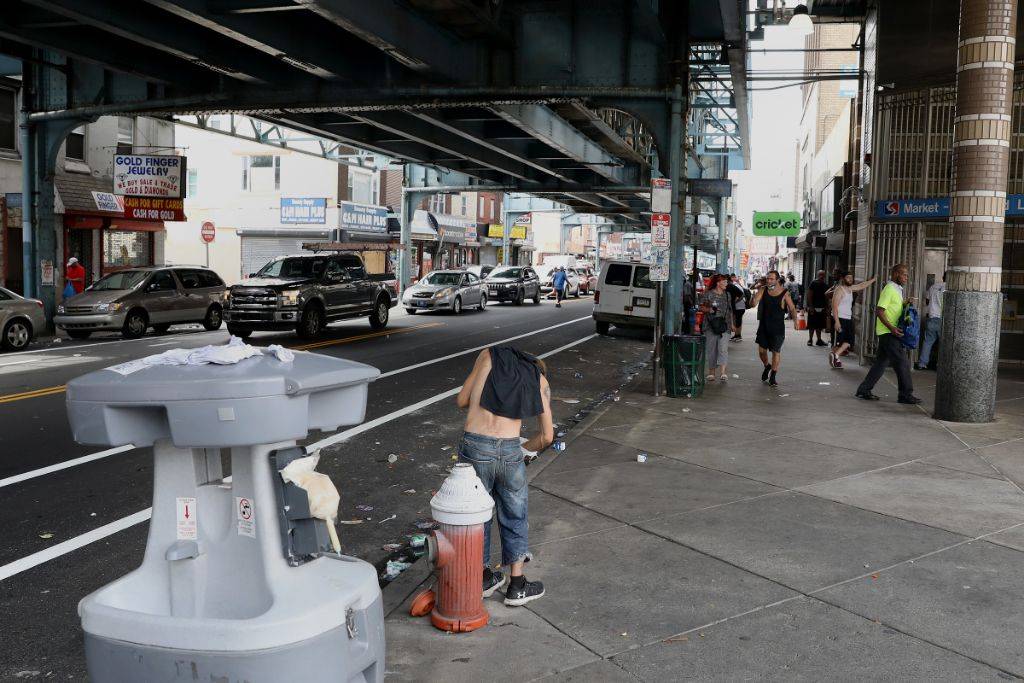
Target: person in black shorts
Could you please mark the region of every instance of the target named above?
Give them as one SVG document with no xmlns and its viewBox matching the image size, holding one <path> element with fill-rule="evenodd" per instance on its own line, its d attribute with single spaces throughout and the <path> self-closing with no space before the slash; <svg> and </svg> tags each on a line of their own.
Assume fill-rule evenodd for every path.
<svg viewBox="0 0 1024 683">
<path fill-rule="evenodd" d="M 805 309 L 807 313 L 809 338 L 807 343 L 808 347 L 814 345 L 815 333 L 817 336 L 816 346 L 824 346 L 828 345 L 822 339 L 822 331 L 827 327 L 828 308 L 826 274 L 824 270 L 819 270 L 816 275 L 816 279 L 808 286 L 805 301 Z"/>
<path fill-rule="evenodd" d="M 773 270 L 768 272 L 766 280 L 767 287 L 755 286 L 757 290 L 750 306 L 757 309 L 759 322 L 755 340 L 758 347 L 759 357 L 764 366 L 761 380 L 774 387 L 778 386 L 777 375 L 781 360 L 781 350 L 785 337 L 785 314 L 788 310 L 794 320 L 796 316 L 796 308 L 789 291 L 782 285 L 780 274 Z M 772 353 L 770 364 L 768 358 L 768 352 Z"/>
</svg>

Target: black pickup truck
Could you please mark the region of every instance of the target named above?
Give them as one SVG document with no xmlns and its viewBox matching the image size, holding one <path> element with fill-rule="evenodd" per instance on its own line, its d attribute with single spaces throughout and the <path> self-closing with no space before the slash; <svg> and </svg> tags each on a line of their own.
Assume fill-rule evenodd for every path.
<svg viewBox="0 0 1024 683">
<path fill-rule="evenodd" d="M 312 253 L 278 257 L 248 278 L 229 288 L 224 295 L 223 317 L 231 334 L 244 339 L 257 330 L 295 330 L 301 338 L 312 338 L 321 333 L 329 322 L 367 316 L 373 329 L 384 329 L 388 322 L 390 309 L 398 304 L 397 281 L 390 275 L 368 275 L 361 258 L 357 254 L 345 253 L 334 254 Z"/>
</svg>

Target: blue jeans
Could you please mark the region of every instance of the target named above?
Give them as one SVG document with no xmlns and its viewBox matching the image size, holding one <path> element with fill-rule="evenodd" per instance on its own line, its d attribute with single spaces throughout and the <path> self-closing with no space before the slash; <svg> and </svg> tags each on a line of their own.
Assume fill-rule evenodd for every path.
<svg viewBox="0 0 1024 683">
<path fill-rule="evenodd" d="M 927 367 L 933 346 L 936 340 L 940 337 L 942 324 L 941 318 L 935 318 L 929 317 L 926 322 L 924 333 L 924 340 L 921 348 L 918 365 Z"/>
<path fill-rule="evenodd" d="M 502 438 L 490 437 L 466 432 L 459 445 L 460 460 L 472 464 L 485 489 L 494 498 L 502 548 L 502 565 L 509 565 L 524 560 L 528 552 L 528 487 L 522 450 L 518 438 Z M 490 565 L 490 551 L 491 521 L 484 525 L 483 559 L 485 567 Z"/>
</svg>

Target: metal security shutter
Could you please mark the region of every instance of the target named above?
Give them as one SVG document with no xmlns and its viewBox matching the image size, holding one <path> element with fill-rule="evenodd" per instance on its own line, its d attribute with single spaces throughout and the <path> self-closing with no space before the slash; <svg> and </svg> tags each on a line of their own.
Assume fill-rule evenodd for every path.
<svg viewBox="0 0 1024 683">
<path fill-rule="evenodd" d="M 241 252 L 242 276 L 246 277 L 251 273 L 256 272 L 270 261 L 280 256 L 302 252 L 302 246 L 304 242 L 309 242 L 311 238 L 250 236 L 242 235 L 241 240 Z"/>
<path fill-rule="evenodd" d="M 908 296 L 915 296 L 922 288 L 923 280 L 920 265 L 923 259 L 924 241 L 924 225 L 920 223 L 873 223 L 872 228 L 872 238 L 869 255 L 869 279 L 872 275 L 878 279 L 867 289 L 862 291 L 861 303 L 863 307 L 860 319 L 861 332 L 859 341 L 862 364 L 877 352 L 877 338 L 875 334 L 875 305 L 882 289 L 889 280 L 889 273 L 893 265 L 900 263 L 907 265 L 910 275 L 906 291 Z"/>
</svg>

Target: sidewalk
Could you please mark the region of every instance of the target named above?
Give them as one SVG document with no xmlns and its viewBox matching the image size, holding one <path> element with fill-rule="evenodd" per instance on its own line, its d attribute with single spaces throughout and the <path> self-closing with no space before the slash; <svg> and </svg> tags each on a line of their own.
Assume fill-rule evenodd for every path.
<svg viewBox="0 0 1024 683">
<path fill-rule="evenodd" d="M 387 669 L 390 680 L 547 680 L 551 681 L 780 680 L 998 680 L 1024 675 L 1024 376 L 1019 368 L 1004 370 L 999 381 L 999 420 L 989 425 L 943 424 L 929 417 L 935 373 L 913 373 L 922 407 L 898 405 L 892 372 L 876 388 L 882 402 L 857 401 L 852 394 L 865 371 L 851 358 L 844 370 L 829 369 L 825 349 L 805 347 L 806 336 L 789 331 L 777 390 L 762 384 L 750 324 L 746 341 L 731 346 L 730 382 L 710 384 L 699 401 L 650 397 L 650 377 L 574 430 L 566 451 L 548 455 L 529 469 L 532 561 L 526 574 L 545 583 L 548 595 L 524 608 L 505 608 L 497 594 L 487 601 L 491 625 L 471 634 L 447 635 L 408 615 L 408 596 L 428 580 L 426 566 L 417 566 L 388 588 Z M 650 454 L 644 465 L 635 461 L 638 451 Z"/>
</svg>

